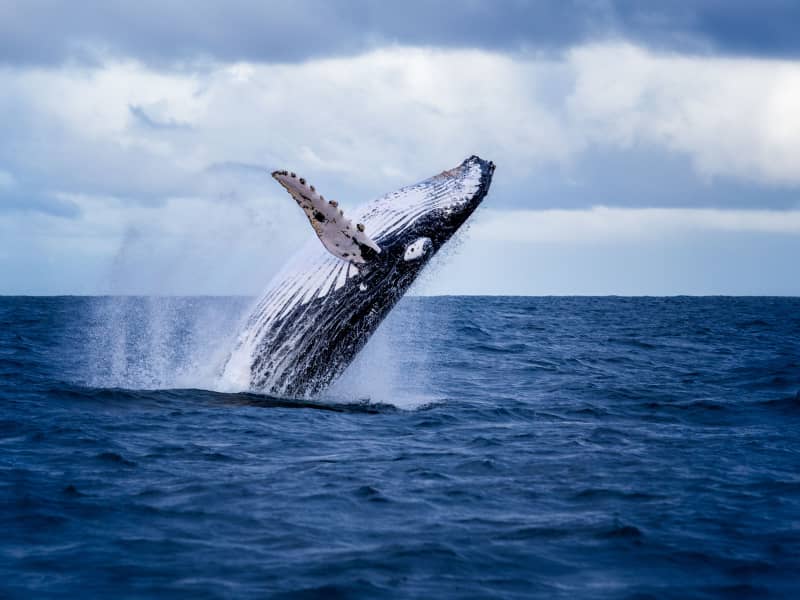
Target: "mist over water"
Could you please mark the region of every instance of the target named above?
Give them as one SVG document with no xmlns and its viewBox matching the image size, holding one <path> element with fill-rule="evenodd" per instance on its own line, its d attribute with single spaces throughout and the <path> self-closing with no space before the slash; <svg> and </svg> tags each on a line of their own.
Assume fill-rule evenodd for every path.
<svg viewBox="0 0 800 600">
<path fill-rule="evenodd" d="M 221 377 L 221 371 L 256 302 L 252 297 L 156 297 L 111 296 L 92 299 L 86 316 L 85 331 L 75 334 L 73 341 L 78 345 L 71 349 L 84 365 L 70 376 L 74 383 L 99 388 L 117 388 L 133 390 L 201 389 L 231 393 L 252 391 L 247 389 L 231 389 L 230 384 Z M 319 400 L 332 403 L 370 402 L 411 409 L 436 401 L 437 397 L 425 392 L 430 373 L 425 367 L 429 345 L 413 343 L 417 336 L 423 335 L 435 317 L 413 301 L 406 310 L 390 315 L 347 371 Z"/>
<path fill-rule="evenodd" d="M 131 389 L 168 389 L 172 388 L 219 389 L 219 374 L 252 303 L 250 298 L 122 297 L 101 297 L 93 300 L 87 327 L 85 346 L 81 351 L 86 360 L 86 373 L 81 382 L 91 386 Z"/>
<path fill-rule="evenodd" d="M 436 317 L 415 299 L 410 298 L 404 305 L 405 310 L 393 311 L 375 332 L 366 346 L 338 381 L 320 397 L 322 401 L 344 403 L 360 401 L 393 406 L 411 411 L 443 400 L 443 396 L 432 393 L 430 385 L 431 379 L 434 375 L 428 367 L 431 345 L 421 340 L 432 332 Z"/>
</svg>

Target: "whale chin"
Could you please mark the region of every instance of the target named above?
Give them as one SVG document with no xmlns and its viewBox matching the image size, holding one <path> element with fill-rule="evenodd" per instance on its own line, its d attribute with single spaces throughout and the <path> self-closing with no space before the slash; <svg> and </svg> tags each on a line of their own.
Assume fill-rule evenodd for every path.
<svg viewBox="0 0 800 600">
<path fill-rule="evenodd" d="M 327 201 L 304 179 L 287 171 L 276 171 L 273 175 L 287 190 L 306 214 L 319 240 L 312 240 L 272 279 L 242 329 L 222 372 L 222 387 L 260 392 L 280 397 L 307 398 L 319 394 L 341 374 L 364 346 L 371 335 L 431 259 L 472 214 L 488 193 L 496 165 L 472 155 L 456 167 L 367 203 L 352 211 L 353 219 L 347 218 L 337 202 Z"/>
</svg>

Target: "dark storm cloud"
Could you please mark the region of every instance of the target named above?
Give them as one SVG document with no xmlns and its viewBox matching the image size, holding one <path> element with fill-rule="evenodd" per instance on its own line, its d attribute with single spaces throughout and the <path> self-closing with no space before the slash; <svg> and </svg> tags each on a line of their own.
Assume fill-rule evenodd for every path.
<svg viewBox="0 0 800 600">
<path fill-rule="evenodd" d="M 667 49 L 688 50 L 698 49 L 733 55 L 747 55 L 763 57 L 800 57 L 800 37 L 797 33 L 797 26 L 800 21 L 800 3 L 795 0 L 697 0 L 693 2 L 679 0 L 658 1 L 620 0 L 613 3 L 619 31 L 637 41 L 653 46 Z"/>
<path fill-rule="evenodd" d="M 800 54 L 800 40 L 794 25 L 800 21 L 800 3 L 791 0 L 666 2 L 622 0 L 495 0 L 487 1 L 409 0 L 403 3 L 368 0 L 265 2 L 242 0 L 215 2 L 144 0 L 136 2 L 30 0 L 0 3 L 0 61 L 9 64 L 57 64 L 66 60 L 97 61 L 107 54 L 134 57 L 152 64 L 175 64 L 198 60 L 292 62 L 320 56 L 349 54 L 392 43 L 452 47 L 476 47 L 507 51 L 528 50 L 558 51 L 580 42 L 622 37 L 663 49 L 761 55 L 793 56 Z"/>
</svg>

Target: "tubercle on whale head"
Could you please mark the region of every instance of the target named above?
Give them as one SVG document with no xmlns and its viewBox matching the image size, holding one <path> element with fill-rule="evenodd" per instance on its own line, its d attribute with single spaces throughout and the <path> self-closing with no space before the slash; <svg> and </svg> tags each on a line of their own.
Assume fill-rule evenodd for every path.
<svg viewBox="0 0 800 600">
<path fill-rule="evenodd" d="M 444 171 L 426 180 L 389 195 L 380 202 L 377 212 L 390 211 L 395 216 L 378 222 L 384 225 L 393 221 L 400 224 L 383 228 L 375 240 L 385 250 L 378 256 L 367 253 L 362 254 L 367 260 L 361 267 L 364 276 L 374 271 L 406 273 L 413 279 L 416 275 L 456 233 L 465 223 L 487 195 L 495 167 L 491 161 L 485 161 L 476 156 L 471 156 L 454 168 Z M 409 219 L 403 219 L 402 214 L 406 211 L 414 216 Z"/>
<path fill-rule="evenodd" d="M 415 239 L 425 237 L 431 240 L 432 257 L 458 230 L 467 220 L 482 202 L 488 193 L 496 166 L 493 162 L 484 160 L 473 154 L 456 167 L 442 172 L 428 181 L 435 181 L 437 186 L 449 185 L 451 190 L 449 199 L 445 198 L 433 204 L 433 209 L 422 213 L 404 237 Z"/>
</svg>

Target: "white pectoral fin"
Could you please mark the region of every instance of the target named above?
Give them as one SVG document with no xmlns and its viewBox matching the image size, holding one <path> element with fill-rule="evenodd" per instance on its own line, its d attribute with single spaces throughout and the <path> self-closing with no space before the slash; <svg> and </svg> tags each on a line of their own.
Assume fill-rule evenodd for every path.
<svg viewBox="0 0 800 600">
<path fill-rule="evenodd" d="M 271 174 L 290 194 L 304 211 L 321 242 L 327 250 L 340 259 L 353 263 L 366 263 L 372 253 L 380 253 L 382 249 L 365 233 L 363 224 L 355 225 L 345 217 L 337 202 L 332 200 L 328 201 L 303 179 L 287 171 L 276 171 Z"/>
</svg>

